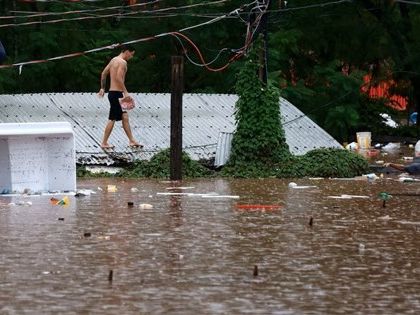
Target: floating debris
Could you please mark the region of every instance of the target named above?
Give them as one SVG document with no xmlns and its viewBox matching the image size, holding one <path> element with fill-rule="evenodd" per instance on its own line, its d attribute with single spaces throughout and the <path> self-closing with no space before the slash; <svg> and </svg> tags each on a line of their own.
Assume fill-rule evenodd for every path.
<svg viewBox="0 0 420 315">
<path fill-rule="evenodd" d="M 236 204 L 236 208 L 242 210 L 257 211 L 261 210 L 265 211 L 276 210 L 280 209 L 283 207 L 280 205 L 271 205 L 253 204 Z"/>
<path fill-rule="evenodd" d="M 219 195 L 215 193 L 192 193 L 172 192 L 159 192 L 155 194 L 157 195 L 170 196 L 186 196 L 193 197 L 212 198 L 226 198 L 239 199 L 240 197 L 236 195 Z"/>
<path fill-rule="evenodd" d="M 32 206 L 32 202 L 30 201 L 18 201 L 15 203 L 12 202 L 7 205 L 9 206 L 17 206 L 15 205 L 24 206 Z"/>
<path fill-rule="evenodd" d="M 107 187 L 107 191 L 110 192 L 115 192 L 117 191 L 117 187 L 114 185 L 108 185 Z"/>
<path fill-rule="evenodd" d="M 317 188 L 317 186 L 309 185 L 303 186 L 299 186 L 294 182 L 292 182 L 288 184 L 289 189 L 290 188 L 297 189 L 304 189 L 313 188 Z"/>
<path fill-rule="evenodd" d="M 310 217 L 310 219 L 308 224 L 311 228 L 313 225 L 313 217 Z"/>
<path fill-rule="evenodd" d="M 259 272 L 258 270 L 258 266 L 256 265 L 254 265 L 253 274 L 254 277 L 257 277 Z"/>
<path fill-rule="evenodd" d="M 50 200 L 51 204 L 54 205 L 69 205 L 70 202 L 68 197 L 66 196 L 61 199 L 59 199 L 52 197 Z"/>
<path fill-rule="evenodd" d="M 238 199 L 241 197 L 237 195 L 203 195 L 200 197 L 205 198 L 223 198 Z"/>
<path fill-rule="evenodd" d="M 420 182 L 420 179 L 418 179 L 410 177 L 401 177 L 397 180 L 400 182 Z"/>
<path fill-rule="evenodd" d="M 193 189 L 196 187 L 189 186 L 185 187 L 179 186 L 181 187 L 168 187 L 165 189 L 170 190 L 184 190 Z"/>
<path fill-rule="evenodd" d="M 386 201 L 387 201 L 392 198 L 392 195 L 389 194 L 385 192 L 381 192 L 381 194 L 380 192 L 378 196 L 379 198 L 379 199 L 383 201 L 383 205 L 382 205 L 384 209 L 386 206 Z"/>
<path fill-rule="evenodd" d="M 153 209 L 153 205 L 149 204 L 140 204 L 139 207 L 141 209 Z"/>
<path fill-rule="evenodd" d="M 327 196 L 327 198 L 338 199 L 349 199 L 358 198 L 363 199 L 367 199 L 371 198 L 369 196 L 357 195 L 351 195 L 343 194 L 339 196 Z"/>
<path fill-rule="evenodd" d="M 92 190 L 84 189 L 80 189 L 82 190 L 77 190 L 75 194 L 75 197 L 88 196 L 92 194 L 96 194 L 96 192 Z"/>
<path fill-rule="evenodd" d="M 110 240 L 110 236 L 106 235 L 105 236 L 99 235 L 101 236 L 97 236 L 97 239 L 104 240 Z"/>
</svg>

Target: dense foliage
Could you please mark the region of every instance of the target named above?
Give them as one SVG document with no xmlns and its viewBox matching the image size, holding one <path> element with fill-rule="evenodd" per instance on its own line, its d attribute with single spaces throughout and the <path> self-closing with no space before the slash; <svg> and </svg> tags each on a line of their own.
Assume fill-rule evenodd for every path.
<svg viewBox="0 0 420 315">
<path fill-rule="evenodd" d="M 262 46 L 260 41 L 249 54 L 244 66 L 239 73 L 236 85 L 236 91 L 239 97 L 238 101 L 235 105 L 235 119 L 237 123 L 236 131 L 233 138 L 231 155 L 229 161 L 230 166 L 245 164 L 252 164 L 256 162 L 265 164 L 269 166 L 290 156 L 286 140 L 284 131 L 280 122 L 279 97 L 279 90 L 271 84 L 268 85 L 258 79 L 257 74 L 261 64 L 259 57 L 261 52 Z"/>
<path fill-rule="evenodd" d="M 276 169 L 274 171 L 275 176 L 280 178 L 289 177 L 326 177 L 349 178 L 367 173 L 369 166 L 367 160 L 360 155 L 346 150 L 329 148 L 330 149 L 315 149 L 302 156 L 296 157 L 281 165 Z"/>
<path fill-rule="evenodd" d="M 236 87 L 239 98 L 236 104 L 236 116 L 237 129 L 232 142 L 232 152 L 228 163 L 222 171 L 222 175 L 238 177 L 303 177 L 308 176 L 331 177 L 352 177 L 362 174 L 368 170 L 368 161 L 360 155 L 341 149 L 321 149 L 313 150 L 302 156 L 297 157 L 291 155 L 286 140 L 280 117 L 280 109 L 278 93 L 275 88 L 260 81 L 256 74 L 261 65 L 259 55 L 260 45 L 256 45 L 249 55 L 244 67 L 239 74 Z"/>
<path fill-rule="evenodd" d="M 149 178 L 170 178 L 170 149 L 166 149 L 159 152 L 150 159 L 150 161 L 138 160 L 130 166 L 118 174 L 118 176 L 128 178 L 148 177 Z M 213 173 L 211 171 L 189 157 L 187 153 L 183 152 L 182 157 L 182 161 L 183 165 L 182 170 L 182 174 L 184 178 L 192 178 L 209 176 Z"/>
</svg>

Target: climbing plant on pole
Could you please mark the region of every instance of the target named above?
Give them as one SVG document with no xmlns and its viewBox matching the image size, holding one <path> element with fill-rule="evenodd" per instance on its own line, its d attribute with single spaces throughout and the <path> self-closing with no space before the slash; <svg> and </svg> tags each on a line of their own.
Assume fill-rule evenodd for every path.
<svg viewBox="0 0 420 315">
<path fill-rule="evenodd" d="M 291 155 L 287 144 L 284 131 L 281 122 L 279 103 L 280 94 L 278 89 L 270 84 L 266 84 L 259 79 L 258 74 L 260 67 L 262 67 L 259 56 L 262 48 L 260 39 L 250 52 L 246 61 L 243 67 L 239 73 L 236 85 L 236 91 L 239 97 L 235 105 L 236 109 L 235 116 L 237 128 L 233 138 L 232 149 L 227 169 L 229 173 L 236 168 L 242 172 L 256 172 L 261 174 L 264 169 L 268 169 L 275 164 L 290 158 Z M 245 177 L 251 174 L 244 174 Z"/>
</svg>

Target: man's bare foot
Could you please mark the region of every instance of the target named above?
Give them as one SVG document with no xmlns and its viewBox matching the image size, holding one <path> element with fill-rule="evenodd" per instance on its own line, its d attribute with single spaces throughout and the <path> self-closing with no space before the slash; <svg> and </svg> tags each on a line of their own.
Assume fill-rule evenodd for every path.
<svg viewBox="0 0 420 315">
<path fill-rule="evenodd" d="M 132 141 L 130 142 L 129 143 L 129 147 L 134 148 L 142 148 L 143 146 L 143 145 L 137 142 L 133 141 Z"/>
<path fill-rule="evenodd" d="M 103 149 L 112 149 L 116 146 L 113 145 L 107 144 L 101 144 L 100 148 L 101 147 Z"/>
</svg>

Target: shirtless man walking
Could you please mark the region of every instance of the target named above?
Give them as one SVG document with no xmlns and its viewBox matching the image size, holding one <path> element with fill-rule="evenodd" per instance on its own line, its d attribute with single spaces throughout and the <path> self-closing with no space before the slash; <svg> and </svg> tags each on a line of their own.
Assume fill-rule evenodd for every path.
<svg viewBox="0 0 420 315">
<path fill-rule="evenodd" d="M 123 111 L 119 102 L 119 98 L 130 97 L 125 85 L 125 77 L 127 70 L 127 61 L 131 59 L 135 52 L 135 48 L 128 46 L 122 46 L 120 54 L 112 59 L 102 72 L 101 77 L 101 87 L 98 93 L 98 97 L 103 97 L 105 93 L 105 88 L 107 76 L 110 75 L 111 80 L 108 95 L 110 106 L 109 119 L 105 128 L 101 146 L 104 149 L 111 149 L 115 147 L 109 144 L 108 140 L 114 127 L 115 121 L 122 121 L 123 128 L 129 140 L 129 147 L 143 147 L 133 137 L 129 122 L 128 113 Z"/>
</svg>

